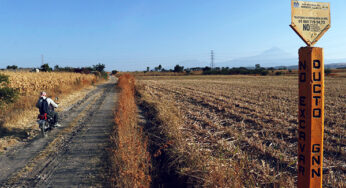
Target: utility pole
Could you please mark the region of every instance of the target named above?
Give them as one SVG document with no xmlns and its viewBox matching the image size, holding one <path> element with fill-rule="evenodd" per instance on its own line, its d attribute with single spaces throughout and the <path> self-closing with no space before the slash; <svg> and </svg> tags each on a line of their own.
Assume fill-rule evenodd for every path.
<svg viewBox="0 0 346 188">
<path fill-rule="evenodd" d="M 45 64 L 44 63 L 44 56 L 45 55 L 41 54 L 41 65 Z"/>
<path fill-rule="evenodd" d="M 213 70 L 214 66 L 214 53 L 212 49 L 211 51 L 211 67 Z"/>
</svg>

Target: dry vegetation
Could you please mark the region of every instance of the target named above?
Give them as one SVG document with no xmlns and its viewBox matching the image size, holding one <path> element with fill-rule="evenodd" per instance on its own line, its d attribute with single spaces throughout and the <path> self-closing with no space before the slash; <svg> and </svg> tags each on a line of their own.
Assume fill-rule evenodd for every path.
<svg viewBox="0 0 346 188">
<path fill-rule="evenodd" d="M 187 183 L 207 186 L 228 187 L 279 186 L 292 187 L 296 184 L 297 144 L 297 109 L 298 89 L 296 77 L 218 76 L 191 76 L 187 77 L 140 77 L 137 86 L 140 97 L 140 104 L 148 112 L 147 116 L 154 126 L 150 129 L 150 133 L 158 145 L 162 145 L 167 155 L 169 167 L 174 170 L 182 177 L 187 176 Z M 346 89 L 345 84 L 346 78 L 338 78 L 326 77 L 325 120 L 324 157 L 324 187 L 345 187 L 345 161 Z"/>
<path fill-rule="evenodd" d="M 0 151 L 4 150 L 4 149 L 22 139 L 28 138 L 33 130 L 38 129 L 38 125 L 31 126 L 27 120 L 33 121 L 37 115 L 37 109 L 34 107 L 41 91 L 46 91 L 50 97 L 63 97 L 89 85 L 96 83 L 99 79 L 95 76 L 90 74 L 66 73 L 54 73 L 42 72 L 38 73 L 20 72 L 0 72 L 2 74 L 9 76 L 9 87 L 16 88 L 19 92 L 19 99 L 14 103 L 3 106 L 1 106 L 0 117 L 0 145 L 1 143 Z"/>
<path fill-rule="evenodd" d="M 110 152 L 112 164 L 112 185 L 115 187 L 149 187 L 151 181 L 150 172 L 150 156 L 147 150 L 147 146 L 146 141 L 143 137 L 141 128 L 137 124 L 137 107 L 135 103 L 134 92 L 134 88 L 135 82 L 134 77 L 124 73 L 118 80 L 118 86 L 121 90 L 120 92 L 117 109 L 115 116 L 115 125 L 113 134 L 111 138 L 113 147 Z"/>
<path fill-rule="evenodd" d="M 83 85 L 91 84 L 96 82 L 96 77 L 91 74 L 65 73 L 45 72 L 36 73 L 19 72 L 2 72 L 6 75 L 10 75 L 10 87 L 18 89 L 21 94 L 25 96 L 38 96 L 37 92 L 42 90 L 54 92 L 55 96 L 65 91 L 73 90 L 78 89 L 78 86 Z"/>
</svg>

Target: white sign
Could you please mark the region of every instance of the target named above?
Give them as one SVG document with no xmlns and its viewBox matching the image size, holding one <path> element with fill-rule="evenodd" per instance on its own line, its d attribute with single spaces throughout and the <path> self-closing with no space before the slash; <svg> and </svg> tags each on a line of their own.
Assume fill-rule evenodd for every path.
<svg viewBox="0 0 346 188">
<path fill-rule="evenodd" d="M 291 27 L 302 39 L 308 46 L 313 46 L 323 35 L 330 27 L 330 3 L 313 2 L 303 1 L 292 0 L 291 3 L 292 14 L 291 17 Z"/>
</svg>

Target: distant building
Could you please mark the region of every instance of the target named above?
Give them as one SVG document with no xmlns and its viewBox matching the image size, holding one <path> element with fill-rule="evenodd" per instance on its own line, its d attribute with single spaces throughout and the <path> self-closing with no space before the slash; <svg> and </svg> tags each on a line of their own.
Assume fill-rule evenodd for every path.
<svg viewBox="0 0 346 188">
<path fill-rule="evenodd" d="M 40 70 L 36 68 L 29 71 L 32 72 L 36 72 L 36 73 L 40 72 Z"/>
</svg>

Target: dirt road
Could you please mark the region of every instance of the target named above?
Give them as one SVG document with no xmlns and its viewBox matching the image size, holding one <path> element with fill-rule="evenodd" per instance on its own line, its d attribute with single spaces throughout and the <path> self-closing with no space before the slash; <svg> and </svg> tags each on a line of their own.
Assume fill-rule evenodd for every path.
<svg viewBox="0 0 346 188">
<path fill-rule="evenodd" d="M 26 144 L 12 149 L 8 152 L 0 156 L 0 187 L 77 187 L 81 186 L 96 187 L 108 187 L 108 162 L 107 149 L 109 146 L 109 136 L 113 123 L 113 112 L 117 98 L 117 92 L 115 88 L 115 79 L 100 85 L 95 89 L 91 91 L 82 99 L 60 114 L 62 127 L 54 129 L 50 132 L 46 138 L 37 137 Z"/>
</svg>

